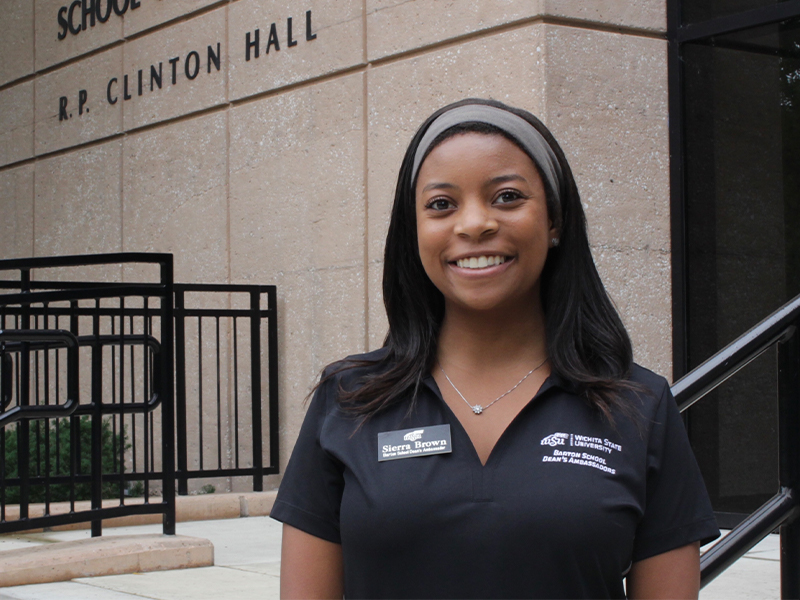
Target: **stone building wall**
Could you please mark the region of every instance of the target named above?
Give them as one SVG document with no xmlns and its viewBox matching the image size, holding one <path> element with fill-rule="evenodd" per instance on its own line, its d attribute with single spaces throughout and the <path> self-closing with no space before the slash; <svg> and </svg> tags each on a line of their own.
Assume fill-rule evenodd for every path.
<svg viewBox="0 0 800 600">
<path fill-rule="evenodd" d="M 671 371 L 671 293 L 668 173 L 666 16 L 664 0 L 121 0 L 1 0 L 0 51 L 0 258 L 125 251 L 174 252 L 177 282 L 274 284 L 278 286 L 282 465 L 287 461 L 305 411 L 302 401 L 323 367 L 333 359 L 380 346 L 386 327 L 380 288 L 383 241 L 400 158 L 417 125 L 437 107 L 467 96 L 490 97 L 532 110 L 553 130 L 571 162 L 587 212 L 595 261 L 633 336 L 637 361 L 670 377 Z M 132 277 L 123 271 L 110 277 Z"/>
</svg>

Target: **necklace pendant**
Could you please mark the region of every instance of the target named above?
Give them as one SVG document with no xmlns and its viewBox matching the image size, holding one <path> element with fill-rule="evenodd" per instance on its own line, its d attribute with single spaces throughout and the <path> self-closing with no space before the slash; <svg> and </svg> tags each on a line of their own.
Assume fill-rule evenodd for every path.
<svg viewBox="0 0 800 600">
<path fill-rule="evenodd" d="M 477 405 L 477 404 L 471 407 L 473 411 L 476 415 L 478 415 L 482 413 L 484 409 L 481 405 Z"/>
</svg>

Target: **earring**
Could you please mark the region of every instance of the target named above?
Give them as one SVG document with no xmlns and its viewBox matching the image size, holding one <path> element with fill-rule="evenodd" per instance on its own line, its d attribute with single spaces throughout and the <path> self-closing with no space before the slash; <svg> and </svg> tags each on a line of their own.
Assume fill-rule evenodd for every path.
<svg viewBox="0 0 800 600">
<path fill-rule="evenodd" d="M 554 238 L 551 239 L 551 243 L 553 247 L 558 247 L 560 242 L 559 238 L 554 237 Z"/>
</svg>

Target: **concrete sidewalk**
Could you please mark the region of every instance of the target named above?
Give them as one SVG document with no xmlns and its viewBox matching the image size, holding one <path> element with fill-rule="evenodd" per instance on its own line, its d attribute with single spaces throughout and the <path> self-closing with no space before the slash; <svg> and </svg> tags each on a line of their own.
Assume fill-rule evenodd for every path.
<svg viewBox="0 0 800 600">
<path fill-rule="evenodd" d="M 189 600 L 234 598 L 241 600 L 279 598 L 279 580 L 281 525 L 267 516 L 177 523 L 177 534 L 209 539 L 213 543 L 215 552 L 215 567 L 77 579 L 66 582 L 0 588 L 0 600 L 131 600 L 144 598 L 158 600 Z M 700 595 L 701 600 L 779 599 L 779 544 L 777 535 L 770 535 L 742 559 L 703 590 Z M 46 543 L 89 538 L 89 532 L 84 530 L 0 536 L 0 551 Z M 158 533 L 162 530 L 157 524 L 132 527 L 104 528 L 104 536 Z"/>
</svg>

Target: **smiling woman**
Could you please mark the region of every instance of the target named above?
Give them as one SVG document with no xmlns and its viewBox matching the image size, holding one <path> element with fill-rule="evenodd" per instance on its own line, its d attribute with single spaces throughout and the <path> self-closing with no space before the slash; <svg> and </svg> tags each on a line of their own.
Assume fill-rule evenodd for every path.
<svg viewBox="0 0 800 600">
<path fill-rule="evenodd" d="M 540 306 L 538 288 L 549 247 L 559 234 L 548 217 L 545 188 L 532 161 L 518 146 L 500 135 L 466 133 L 449 138 L 432 150 L 422 165 L 417 179 L 416 208 L 419 254 L 425 272 L 444 297 L 447 316 L 460 309 L 519 311 L 526 316 L 530 313 L 532 303 Z"/>
<path fill-rule="evenodd" d="M 414 137 L 401 165 L 385 252 L 383 293 L 390 328 L 383 349 L 328 366 L 316 390 L 271 515 L 284 523 L 281 583 L 283 597 L 572 598 L 625 598 L 643 598 L 697 598 L 699 582 L 698 542 L 719 534 L 676 407 L 664 379 L 632 363 L 631 343 L 594 267 L 578 191 L 563 152 L 543 124 L 527 112 L 488 100 L 466 100 L 441 109 L 427 120 Z M 421 446 L 436 439 L 436 452 L 385 451 L 386 443 L 412 435 Z"/>
</svg>

